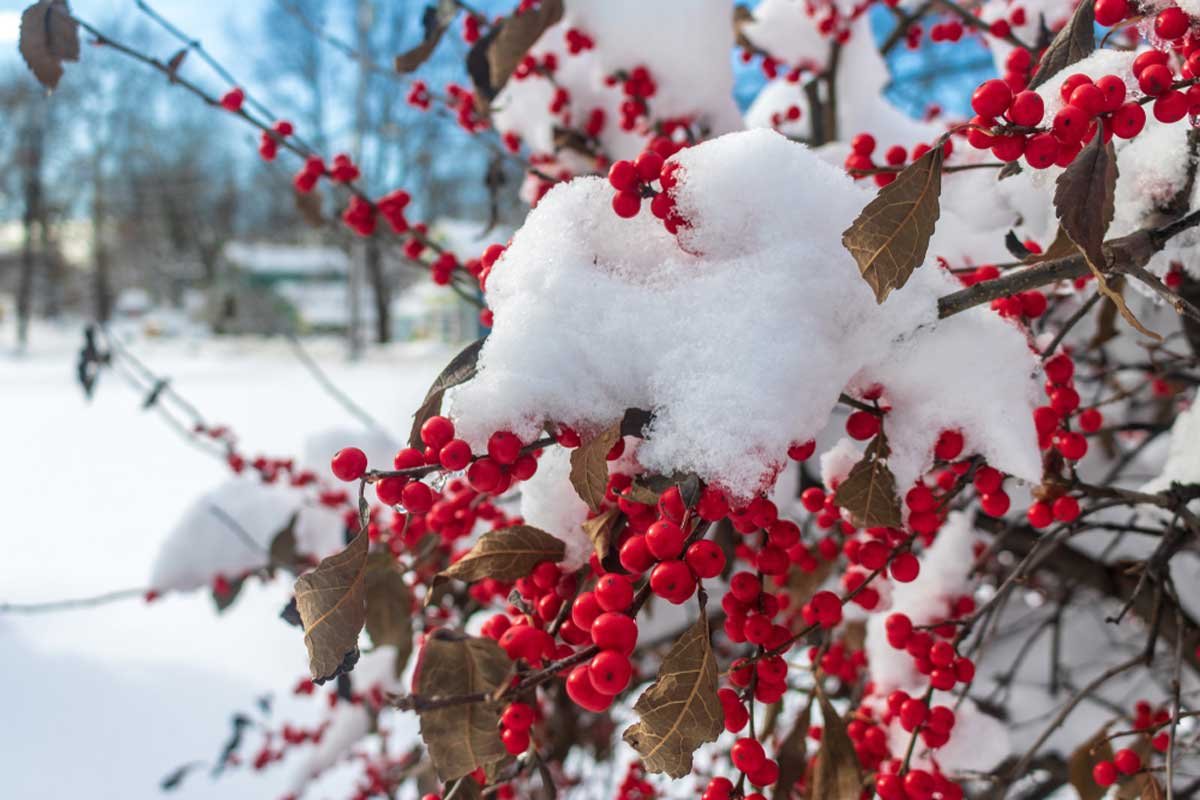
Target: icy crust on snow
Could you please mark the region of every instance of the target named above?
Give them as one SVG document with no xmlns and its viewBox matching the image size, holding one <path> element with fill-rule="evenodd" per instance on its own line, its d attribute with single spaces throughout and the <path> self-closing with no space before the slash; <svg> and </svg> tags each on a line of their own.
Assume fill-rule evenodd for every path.
<svg viewBox="0 0 1200 800">
<path fill-rule="evenodd" d="M 644 148 L 648 134 L 620 130 L 620 104 L 626 99 L 621 86 L 604 86 L 607 75 L 645 65 L 658 89 L 647 101 L 652 119 L 691 117 L 716 134 L 742 127 L 733 96 L 733 76 L 729 53 L 735 44 L 731 24 L 733 0 L 609 0 L 566 0 L 563 20 L 546 31 L 529 51 L 539 61 L 548 54 L 556 56 L 558 67 L 553 80 L 570 93 L 569 128 L 582 129 L 594 107 L 603 109 L 607 118 L 599 137 L 601 148 L 611 158 L 633 158 Z M 564 123 L 549 112 L 556 85 L 538 75 L 510 81 L 493 103 L 493 120 L 498 131 L 517 133 L 537 153 L 555 153 L 553 128 Z M 574 27 L 594 39 L 595 47 L 577 54 L 568 53 L 564 34 Z"/>
<path fill-rule="evenodd" d="M 824 428 L 844 386 L 886 379 L 885 390 L 912 408 L 894 408 L 887 427 L 903 486 L 929 464 L 934 439 L 941 428 L 962 428 L 971 447 L 1000 469 L 1033 481 L 1041 472 L 1032 419 L 1035 361 L 1020 330 L 981 308 L 940 324 L 936 319 L 936 298 L 959 288 L 951 276 L 928 264 L 880 306 L 839 239 L 870 197 L 842 172 L 779 134 L 760 130 L 727 135 L 679 153 L 681 181 L 675 191 L 679 210 L 692 224 L 680 231 L 678 243 L 646 209 L 632 220 L 618 218 L 610 208 L 612 189 L 599 178 L 581 178 L 554 188 L 533 211 L 489 277 L 487 299 L 496 323 L 480 355 L 478 377 L 454 392 L 452 411 L 462 435 L 478 447 L 495 430 L 509 428 L 527 441 L 537 436 L 545 420 L 569 424 L 587 434 L 608 426 L 631 407 L 650 409 L 656 416 L 638 456 L 644 467 L 657 472 L 693 471 L 743 499 L 766 487 L 791 441 L 812 438 Z M 962 377 L 942 376 L 950 363 Z M 995 411 L 1008 401 L 1017 408 Z"/>
</svg>

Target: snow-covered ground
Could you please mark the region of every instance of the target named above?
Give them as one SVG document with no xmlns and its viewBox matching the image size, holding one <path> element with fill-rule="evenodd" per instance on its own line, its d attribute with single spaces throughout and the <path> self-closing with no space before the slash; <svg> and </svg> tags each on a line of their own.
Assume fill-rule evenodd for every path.
<svg viewBox="0 0 1200 800">
<path fill-rule="evenodd" d="M 231 715 L 239 710 L 257 717 L 256 699 L 274 691 L 273 724 L 316 721 L 325 697 L 293 699 L 288 691 L 307 671 L 304 645 L 297 631 L 276 618 L 290 592 L 286 577 L 268 584 L 250 581 L 232 608 L 218 617 L 208 593 L 170 594 L 150 605 L 137 598 L 88 609 L 50 613 L 0 615 L 0 676 L 7 690 L 0 728 L 1 796 L 23 800 L 162 798 L 158 782 L 176 767 L 195 760 L 212 763 L 229 734 Z M 82 338 L 78 326 L 34 328 L 29 354 L 18 357 L 0 350 L 0 498 L 5 512 L 0 538 L 0 603 L 31 603 L 147 586 L 154 557 L 172 525 L 197 496 L 229 477 L 222 462 L 186 443 L 153 413 L 141 411 L 141 398 L 112 373 L 102 375 L 95 399 L 88 404 L 74 379 L 74 357 Z M 214 422 L 232 426 L 248 454 L 299 455 L 304 439 L 319 430 L 356 423 L 313 379 L 282 343 L 244 340 L 133 341 L 132 349 Z M 312 343 L 312 353 L 345 391 L 387 427 L 402 433 L 431 380 L 454 352 L 452 347 L 406 345 L 371 354 L 358 364 L 346 364 L 340 342 Z M 228 772 L 214 785 L 203 769 L 191 773 L 171 798 L 278 798 L 292 785 L 301 756 L 297 753 L 261 774 L 245 769 Z M 328 774 L 310 797 L 339 796 L 355 772 L 348 768 Z M 243 752 L 253 756 L 261 739 L 251 732 Z"/>
</svg>

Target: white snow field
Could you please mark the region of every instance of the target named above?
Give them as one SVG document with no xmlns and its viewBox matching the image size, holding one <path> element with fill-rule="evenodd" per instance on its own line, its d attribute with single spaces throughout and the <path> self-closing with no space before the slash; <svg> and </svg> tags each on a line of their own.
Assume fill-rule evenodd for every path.
<svg viewBox="0 0 1200 800">
<path fill-rule="evenodd" d="M 229 734 L 231 714 L 239 711 L 260 719 L 256 698 L 275 692 L 271 722 L 315 723 L 327 710 L 324 688 L 315 697 L 293 698 L 289 691 L 308 671 L 300 632 L 276 618 L 290 594 L 286 575 L 267 585 L 249 580 L 234 606 L 219 617 L 207 590 L 168 594 L 151 605 L 136 597 L 94 608 L 35 614 L 0 613 L 0 677 L 6 690 L 0 729 L 0 797 L 22 800 L 205 798 L 275 800 L 294 786 L 314 748 L 304 744 L 263 772 L 235 768 L 213 783 L 205 766 L 190 773 L 174 793 L 162 794 L 158 782 L 176 767 L 196 760 L 212 765 Z M 141 411 L 142 398 L 112 373 L 102 375 L 94 401 L 87 403 L 74 378 L 75 354 L 82 340 L 79 325 L 34 328 L 28 355 L 13 356 L 7 330 L 0 351 L 0 499 L 5 511 L 0 533 L 0 604 L 57 600 L 148 586 L 156 555 L 177 521 L 198 496 L 227 480 L 230 472 L 220 461 L 188 444 L 151 411 Z M 322 390 L 282 342 L 235 340 L 132 341 L 131 349 L 211 419 L 239 431 L 247 454 L 299 455 L 308 436 L 334 426 L 355 431 L 356 420 Z M 409 415 L 455 348 L 436 345 L 401 345 L 347 365 L 340 342 L 311 344 L 312 353 L 340 386 L 390 430 L 406 434 Z M 327 770 L 307 797 L 345 796 L 358 772 L 357 764 Z M 261 743 L 260 733 L 248 731 L 242 753 L 252 758 Z"/>
</svg>

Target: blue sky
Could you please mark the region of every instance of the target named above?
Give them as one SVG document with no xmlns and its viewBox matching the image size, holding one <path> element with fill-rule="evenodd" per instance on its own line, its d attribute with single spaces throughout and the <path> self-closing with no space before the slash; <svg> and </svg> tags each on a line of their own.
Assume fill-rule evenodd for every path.
<svg viewBox="0 0 1200 800">
<path fill-rule="evenodd" d="M 151 6 L 170 21 L 191 35 L 197 37 L 220 59 L 235 67 L 239 64 L 238 43 L 247 39 L 243 34 L 248 34 L 258 27 L 263 8 L 268 0 L 153 0 Z M 71 8 L 79 17 L 95 24 L 103 30 L 103 23 L 118 18 L 129 20 L 141 16 L 133 0 L 71 0 Z M 20 15 L 21 11 L 30 4 L 29 0 L 0 0 L 0 60 L 14 56 Z"/>
</svg>

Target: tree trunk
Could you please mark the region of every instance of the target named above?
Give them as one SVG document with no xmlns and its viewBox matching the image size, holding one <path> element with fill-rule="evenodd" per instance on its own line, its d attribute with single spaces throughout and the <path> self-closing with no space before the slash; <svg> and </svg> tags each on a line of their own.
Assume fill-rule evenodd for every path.
<svg viewBox="0 0 1200 800">
<path fill-rule="evenodd" d="M 391 341 L 390 296 L 383 265 L 383 259 L 379 239 L 372 236 L 366 243 L 365 259 L 368 279 L 372 288 L 376 320 L 376 341 L 380 344 L 385 344 Z"/>
<path fill-rule="evenodd" d="M 93 298 L 94 316 L 97 322 L 104 323 L 110 319 L 112 309 L 111 258 L 104 237 L 106 212 L 104 188 L 100 162 L 99 158 L 94 160 L 92 211 L 93 265 Z"/>
<path fill-rule="evenodd" d="M 34 286 L 38 256 L 36 252 L 35 228 L 40 220 L 45 225 L 45 215 L 42 209 L 43 204 L 41 174 L 44 149 L 44 129 L 45 113 L 44 106 L 39 105 L 32 110 L 29 123 L 22 132 L 21 157 L 19 161 L 23 182 L 23 242 L 16 308 L 17 314 L 17 337 L 18 347 L 23 350 L 28 344 L 28 331 L 32 313 Z M 44 230 L 42 240 L 46 239 Z M 43 251 L 41 258 L 46 258 Z"/>
</svg>

